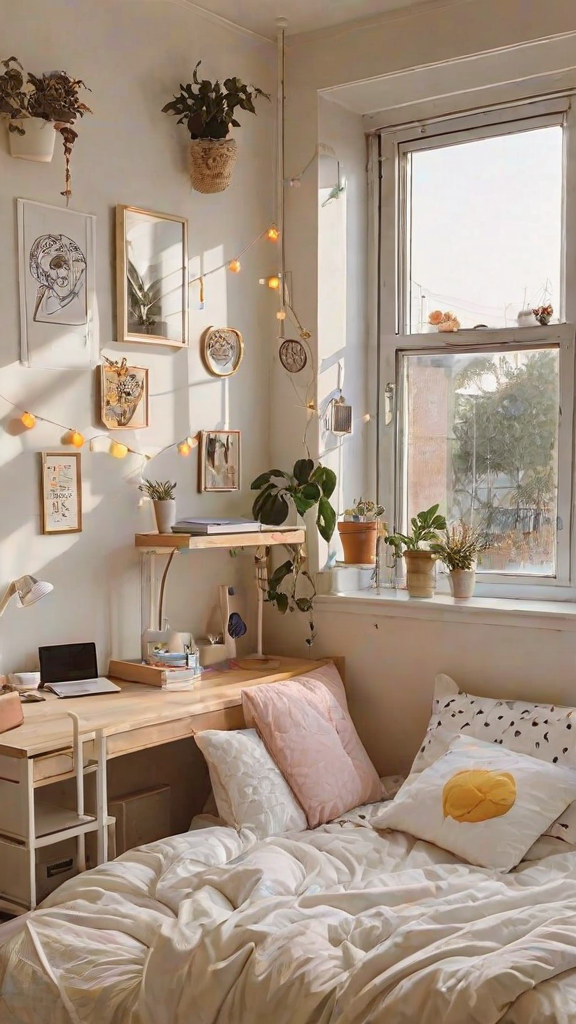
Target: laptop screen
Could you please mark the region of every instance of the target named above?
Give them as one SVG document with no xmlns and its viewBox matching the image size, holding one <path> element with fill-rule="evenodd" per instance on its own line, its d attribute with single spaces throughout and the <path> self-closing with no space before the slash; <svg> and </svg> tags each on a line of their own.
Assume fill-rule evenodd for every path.
<svg viewBox="0 0 576 1024">
<path fill-rule="evenodd" d="M 98 678 L 97 660 L 95 643 L 77 643 L 71 644 L 44 646 L 39 648 L 41 686 L 47 684 Z"/>
</svg>

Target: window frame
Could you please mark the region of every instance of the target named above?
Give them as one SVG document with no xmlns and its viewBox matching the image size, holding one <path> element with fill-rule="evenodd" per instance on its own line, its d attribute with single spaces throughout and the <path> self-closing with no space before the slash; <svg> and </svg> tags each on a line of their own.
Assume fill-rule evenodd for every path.
<svg viewBox="0 0 576 1024">
<path fill-rule="evenodd" d="M 522 103 L 504 104 L 499 108 L 378 132 L 377 137 L 379 176 L 379 208 L 376 212 L 379 235 L 379 375 L 378 499 L 387 506 L 394 530 L 402 527 L 402 487 L 400 376 L 403 353 L 435 350 L 439 352 L 503 350 L 510 346 L 533 348 L 545 344 L 558 344 L 560 351 L 560 406 L 559 410 L 557 514 L 564 524 L 557 536 L 556 577 L 540 577 L 509 573 L 478 573 L 477 596 L 517 597 L 566 600 L 576 598 L 576 545 L 574 541 L 574 467 L 575 431 L 574 412 L 576 289 L 576 123 L 574 107 L 568 95 Z M 405 333 L 409 298 L 409 256 L 406 242 L 409 238 L 409 156 L 413 152 L 561 124 L 564 130 L 564 185 L 563 206 L 561 319 L 570 321 L 545 327 L 492 329 L 480 331 L 462 330 L 455 335 Z M 446 577 L 439 576 L 439 590 L 448 589 Z"/>
</svg>

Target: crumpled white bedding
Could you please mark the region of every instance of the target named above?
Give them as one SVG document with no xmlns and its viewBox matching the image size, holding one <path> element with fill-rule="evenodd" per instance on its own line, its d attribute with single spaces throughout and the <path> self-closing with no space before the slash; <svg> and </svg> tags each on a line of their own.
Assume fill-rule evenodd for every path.
<svg viewBox="0 0 576 1024">
<path fill-rule="evenodd" d="M 221 827 L 202 829 L 143 847 L 64 884 L 0 950 L 0 1024 L 344 1024 L 570 1024 L 576 1021 L 576 850 L 553 838 L 539 839 L 524 862 L 510 875 L 471 867 L 435 847 L 398 832 L 376 833 L 368 820 L 383 805 L 373 805 L 319 829 L 256 841 L 249 833 Z"/>
</svg>

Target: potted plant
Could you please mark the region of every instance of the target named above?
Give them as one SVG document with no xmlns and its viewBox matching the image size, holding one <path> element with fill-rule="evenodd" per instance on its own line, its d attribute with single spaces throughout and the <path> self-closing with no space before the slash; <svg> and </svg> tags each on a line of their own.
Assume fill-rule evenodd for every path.
<svg viewBox="0 0 576 1024">
<path fill-rule="evenodd" d="M 178 123 L 185 123 L 191 137 L 190 150 L 190 174 L 193 188 L 202 193 L 215 193 L 223 191 L 229 186 L 237 157 L 237 144 L 234 138 L 227 138 L 231 128 L 241 126 L 235 115 L 236 108 L 256 114 L 255 101 L 258 97 L 271 98 L 259 88 L 245 85 L 239 78 L 228 78 L 222 83 L 199 79 L 197 71 L 202 61 L 198 61 L 194 69 L 191 83 L 180 85 L 180 93 L 163 107 L 162 111 L 178 117 Z"/>
<path fill-rule="evenodd" d="M 343 521 L 338 524 L 338 529 L 343 548 L 344 558 L 344 563 L 360 565 L 375 565 L 377 541 L 382 525 L 378 520 L 384 515 L 385 509 L 383 505 L 378 505 L 372 501 L 361 498 L 353 504 L 352 508 L 346 509 L 343 515 Z"/>
<path fill-rule="evenodd" d="M 431 549 L 441 560 L 449 570 L 449 581 L 452 597 L 459 599 L 467 599 L 473 596 L 475 584 L 477 555 L 485 546 L 481 532 L 464 523 L 461 523 L 446 529 L 444 537 L 431 545 Z"/>
<path fill-rule="evenodd" d="M 80 89 L 86 89 L 84 82 L 73 78 L 64 71 L 52 71 L 37 77 L 29 72 L 24 80 L 24 70 L 17 58 L 11 57 L 1 63 L 5 70 L 0 77 L 0 115 L 8 120 L 8 127 L 11 155 L 16 158 L 45 162 L 50 162 L 53 156 L 55 133 L 59 133 L 62 137 L 65 159 L 65 188 L 62 194 L 68 203 L 71 193 L 70 161 L 74 143 L 78 136 L 73 126 L 77 118 L 91 112 L 89 107 L 80 100 Z"/>
<path fill-rule="evenodd" d="M 336 486 L 336 476 L 333 471 L 319 464 L 315 466 L 313 459 L 302 459 L 295 462 L 292 473 L 274 469 L 263 473 L 252 482 L 251 489 L 260 491 L 253 504 L 252 512 L 254 519 L 265 524 L 279 526 L 286 521 L 293 507 L 301 518 L 312 509 L 316 509 L 316 526 L 321 537 L 329 543 L 336 525 L 336 513 L 329 500 Z M 273 604 L 283 614 L 297 610 L 309 614 L 310 635 L 305 642 L 311 647 L 315 638 L 313 616 L 313 603 L 316 592 L 315 584 L 306 567 L 306 555 L 302 546 L 285 545 L 291 556 L 271 574 L 268 582 L 267 601 Z"/>
<path fill-rule="evenodd" d="M 450 333 L 457 332 L 461 326 L 460 322 L 456 316 L 452 311 L 447 311 L 435 310 L 430 313 L 428 320 L 429 324 L 440 332 L 446 332 Z"/>
<path fill-rule="evenodd" d="M 408 535 L 398 533 L 386 537 L 386 542 L 394 548 L 396 556 L 404 555 L 406 566 L 406 582 L 409 595 L 415 598 L 428 598 L 433 596 L 435 591 L 435 581 L 434 568 L 437 555 L 430 546 L 440 540 L 440 531 L 445 531 L 447 527 L 445 516 L 438 514 L 439 505 L 437 504 L 426 510 L 419 513 L 411 519 L 412 533 Z"/>
<path fill-rule="evenodd" d="M 154 481 L 146 481 L 138 488 L 150 497 L 153 503 L 158 532 L 161 533 L 170 533 L 176 519 L 176 504 L 174 496 L 174 492 L 177 485 L 169 481 L 162 482 Z"/>
</svg>

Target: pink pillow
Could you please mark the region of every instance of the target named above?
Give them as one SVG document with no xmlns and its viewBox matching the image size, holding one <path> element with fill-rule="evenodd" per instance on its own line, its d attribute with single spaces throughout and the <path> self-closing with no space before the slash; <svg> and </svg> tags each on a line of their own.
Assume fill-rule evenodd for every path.
<svg viewBox="0 0 576 1024">
<path fill-rule="evenodd" d="M 255 726 L 269 751 L 304 810 L 311 828 L 331 820 L 355 806 L 382 799 L 382 787 L 377 774 L 359 738 L 348 712 L 344 688 L 336 667 L 330 664 L 308 674 L 277 684 L 265 684 L 243 690 L 242 695 L 246 724 Z"/>
</svg>

